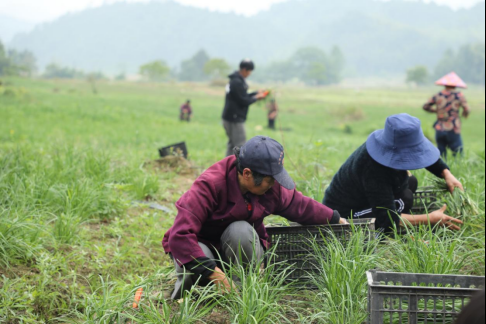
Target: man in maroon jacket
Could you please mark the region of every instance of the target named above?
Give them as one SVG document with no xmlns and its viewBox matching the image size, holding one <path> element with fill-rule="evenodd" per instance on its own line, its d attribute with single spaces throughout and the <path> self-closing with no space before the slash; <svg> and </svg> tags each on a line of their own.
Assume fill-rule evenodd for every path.
<svg viewBox="0 0 486 324">
<path fill-rule="evenodd" d="M 178 278 L 172 298 L 179 299 L 183 297 L 184 291 L 189 290 L 196 283 L 203 285 L 214 283 L 223 289 L 232 289 L 229 281 L 218 265 L 218 261 L 215 256 L 220 255 L 224 262 L 239 264 L 241 260 L 246 265 L 253 261 L 261 261 L 268 246 L 268 237 L 263 221 L 266 216 L 279 215 L 292 221 L 305 225 L 314 225 L 346 223 L 338 213 L 297 191 L 294 182 L 284 168 L 284 149 L 279 143 L 268 137 L 259 136 L 252 139 L 240 149 L 235 149 L 235 155 L 218 162 L 201 175 L 195 182 L 192 187 L 176 204 L 178 212 L 174 225 L 165 235 L 163 245 L 165 252 L 171 255 L 175 263 Z"/>
<path fill-rule="evenodd" d="M 180 120 L 190 122 L 190 120 L 192 116 L 193 113 L 190 100 L 187 100 L 185 104 L 183 104 L 180 108 Z"/>
</svg>

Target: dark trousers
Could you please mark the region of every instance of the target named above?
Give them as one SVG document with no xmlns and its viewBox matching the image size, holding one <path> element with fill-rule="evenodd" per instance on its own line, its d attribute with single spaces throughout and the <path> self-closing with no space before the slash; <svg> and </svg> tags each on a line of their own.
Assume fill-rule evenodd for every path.
<svg viewBox="0 0 486 324">
<path fill-rule="evenodd" d="M 436 131 L 436 140 L 440 151 L 442 156 L 446 158 L 448 154 L 447 149 L 450 149 L 453 153 L 454 158 L 458 154 L 463 154 L 463 142 L 461 134 L 457 134 L 456 132 L 452 131 Z"/>
<path fill-rule="evenodd" d="M 418 179 L 414 176 L 412 175 L 409 179 L 409 188 L 396 195 L 395 196 L 397 207 L 399 207 L 399 206 L 403 208 L 401 212 L 401 213 L 408 214 L 412 214 L 412 210 L 414 206 L 414 196 L 418 189 Z"/>
<path fill-rule="evenodd" d="M 409 188 L 395 195 L 395 202 L 398 213 L 411 214 L 414 206 L 414 195 L 418 189 L 418 179 L 412 175 L 409 179 Z M 354 213 L 353 216 L 355 218 L 368 218 L 372 217 L 373 213 L 373 208 L 369 208 Z"/>
<path fill-rule="evenodd" d="M 233 223 L 226 229 L 221 238 L 221 244 L 222 250 L 219 252 L 223 262 L 227 264 L 232 264 L 246 266 L 255 262 L 257 263 L 263 260 L 265 252 L 258 235 L 252 226 L 248 222 L 242 221 Z M 175 266 L 177 275 L 177 280 L 174 291 L 171 297 L 174 300 L 182 299 L 185 291 L 190 290 L 200 279 L 175 262 Z M 206 257 L 216 261 L 217 264 L 222 262 L 216 258 L 214 251 L 206 245 L 198 242 Z"/>
<path fill-rule="evenodd" d="M 268 122 L 268 127 L 273 130 L 275 130 L 276 126 L 275 128 L 275 121 L 276 123 L 275 119 L 269 119 Z"/>
</svg>

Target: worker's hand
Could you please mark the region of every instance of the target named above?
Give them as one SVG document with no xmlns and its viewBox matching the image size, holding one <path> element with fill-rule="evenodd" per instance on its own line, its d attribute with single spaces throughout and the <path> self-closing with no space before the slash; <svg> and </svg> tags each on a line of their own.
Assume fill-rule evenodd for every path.
<svg viewBox="0 0 486 324">
<path fill-rule="evenodd" d="M 349 222 L 344 218 L 340 218 L 339 224 L 342 225 L 349 225 Z"/>
<path fill-rule="evenodd" d="M 266 98 L 267 94 L 266 96 L 266 91 L 264 90 L 259 90 L 255 97 L 257 100 L 261 100 Z"/>
<path fill-rule="evenodd" d="M 468 118 L 470 114 L 470 111 L 468 110 L 463 110 L 462 116 L 465 118 Z"/>
<path fill-rule="evenodd" d="M 447 209 L 447 205 L 444 205 L 441 209 L 434 212 L 429 215 L 430 222 L 433 226 L 439 224 L 445 227 L 455 231 L 460 231 L 461 229 L 460 225 L 464 224 L 462 220 L 456 219 L 445 214 L 445 213 Z"/>
<path fill-rule="evenodd" d="M 451 194 L 453 194 L 456 188 L 458 188 L 462 191 L 464 191 L 464 188 L 462 184 L 450 171 L 451 170 L 446 170 L 443 172 L 443 176 L 446 182 L 448 189 Z"/>
<path fill-rule="evenodd" d="M 215 270 L 212 275 L 209 276 L 209 278 L 218 288 L 223 295 L 228 293 L 232 291 L 238 291 L 236 286 L 235 285 L 230 283 L 227 277 L 222 270 L 217 267 L 216 266 Z"/>
</svg>

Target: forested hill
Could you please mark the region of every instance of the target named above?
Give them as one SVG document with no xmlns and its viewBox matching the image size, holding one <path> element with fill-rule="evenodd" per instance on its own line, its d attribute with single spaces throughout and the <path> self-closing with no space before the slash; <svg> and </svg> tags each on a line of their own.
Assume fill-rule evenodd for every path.
<svg viewBox="0 0 486 324">
<path fill-rule="evenodd" d="M 394 0 L 387 2 L 368 0 L 290 0 L 252 17 L 245 17 L 232 14 L 218 13 L 181 5 L 170 1 L 145 3 L 118 3 L 67 15 L 51 23 L 38 26 L 33 32 L 16 36 L 8 46 L 20 49 L 30 49 L 35 53 L 41 67 L 54 62 L 86 70 L 99 70 L 114 74 L 125 71 L 134 72 L 142 64 L 155 59 L 163 59 L 174 67 L 200 49 L 206 49 L 211 56 L 224 58 L 234 63 L 245 57 L 252 57 L 260 64 L 289 57 L 296 49 L 306 46 L 318 46 L 326 50 L 335 45 L 341 47 L 347 59 L 348 68 L 358 74 L 370 75 L 403 72 L 406 68 L 418 64 L 423 64 L 433 67 L 448 48 L 455 48 L 468 43 L 485 42 L 485 6 L 484 2 L 471 9 L 455 11 L 449 8 L 432 4 Z"/>
</svg>

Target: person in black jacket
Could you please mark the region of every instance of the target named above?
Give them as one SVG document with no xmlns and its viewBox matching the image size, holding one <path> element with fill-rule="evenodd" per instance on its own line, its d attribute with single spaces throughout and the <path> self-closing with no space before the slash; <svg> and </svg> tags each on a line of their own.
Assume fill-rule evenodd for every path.
<svg viewBox="0 0 486 324">
<path fill-rule="evenodd" d="M 457 188 L 463 190 L 463 186 L 450 171 L 448 166 L 440 157 L 440 152 L 423 134 L 420 120 L 407 114 L 400 114 L 388 118 L 385 129 L 374 132 L 369 138 L 367 142 L 355 151 L 336 174 L 326 192 L 323 203 L 327 206 L 338 211 L 345 218 L 376 218 L 376 226 L 378 231 L 389 234 L 396 228 L 407 223 L 414 225 L 427 224 L 441 224 L 453 230 L 460 230 L 461 221 L 445 214 L 446 206 L 427 215 L 412 215 L 411 211 L 414 202 L 413 195 L 418 187 L 418 181 L 408 170 L 426 169 L 437 177 L 444 179 L 451 193 Z"/>
<path fill-rule="evenodd" d="M 226 96 L 225 105 L 222 118 L 224 127 L 229 140 L 227 146 L 226 156 L 232 156 L 234 148 L 243 146 L 246 142 L 246 135 L 245 124 L 248 114 L 249 106 L 257 101 L 265 98 L 265 95 L 263 91 L 256 92 L 248 94 L 248 86 L 245 80 L 250 76 L 255 68 L 254 63 L 250 60 L 243 60 L 240 65 L 240 70 L 235 72 L 229 76 L 230 81 L 226 88 Z"/>
</svg>

